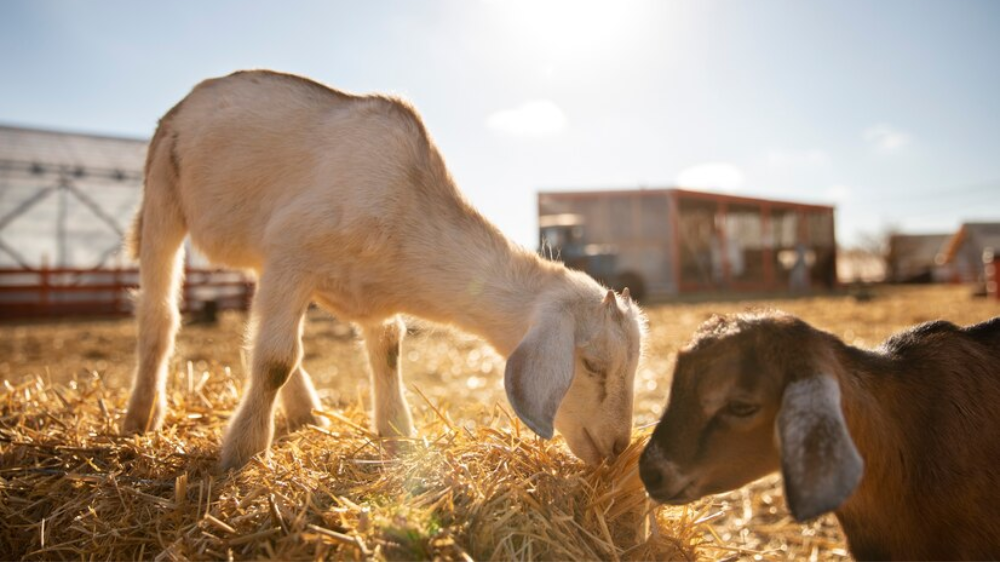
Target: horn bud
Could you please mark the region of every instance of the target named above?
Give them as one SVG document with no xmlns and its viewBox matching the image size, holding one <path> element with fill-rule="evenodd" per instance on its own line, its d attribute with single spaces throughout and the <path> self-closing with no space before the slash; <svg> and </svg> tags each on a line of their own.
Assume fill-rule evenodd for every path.
<svg viewBox="0 0 1000 562">
<path fill-rule="evenodd" d="M 621 319 L 623 316 L 623 312 L 619 306 L 616 296 L 613 290 L 609 290 L 602 301 L 602 304 L 614 319 Z"/>
<path fill-rule="evenodd" d="M 609 289 L 606 294 L 603 300 L 602 299 L 602 304 L 606 306 L 616 306 L 616 299 L 614 291 Z"/>
</svg>

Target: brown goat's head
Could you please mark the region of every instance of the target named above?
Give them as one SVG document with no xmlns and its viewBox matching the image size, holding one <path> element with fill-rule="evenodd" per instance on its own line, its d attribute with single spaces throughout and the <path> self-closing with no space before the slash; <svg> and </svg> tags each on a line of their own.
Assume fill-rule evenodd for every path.
<svg viewBox="0 0 1000 562">
<path fill-rule="evenodd" d="M 840 395 L 829 338 L 796 318 L 779 312 L 714 318 L 705 323 L 678 357 L 668 406 L 641 458 L 640 473 L 651 498 L 667 504 L 685 504 L 707 495 L 732 490 L 780 468 L 784 475 L 787 501 L 794 516 L 802 521 L 837 508 L 853 491 L 860 480 L 863 464 L 848 433 L 840 407 Z"/>
</svg>

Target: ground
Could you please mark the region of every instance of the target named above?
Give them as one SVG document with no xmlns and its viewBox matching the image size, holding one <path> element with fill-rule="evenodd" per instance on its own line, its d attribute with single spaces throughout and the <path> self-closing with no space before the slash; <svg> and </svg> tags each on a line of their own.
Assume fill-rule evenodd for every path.
<svg viewBox="0 0 1000 562">
<path fill-rule="evenodd" d="M 461 476 L 447 482 L 421 474 L 421 495 L 412 492 L 413 473 L 398 482 L 383 471 L 351 473 L 328 452 L 312 471 L 286 477 L 292 482 L 329 491 L 326 505 L 318 499 L 290 523 L 281 517 L 281 498 L 294 505 L 296 494 L 272 494 L 252 492 L 254 473 L 212 491 L 211 456 L 245 370 L 244 314 L 224 313 L 218 325 L 185 325 L 172 364 L 176 429 L 164 436 L 124 441 L 112 437 L 133 366 L 134 328 L 131 319 L 0 323 L 0 379 L 7 381 L 0 437 L 0 490 L 8 500 L 5 517 L 12 527 L 0 534 L 0 548 L 28 558 L 75 558 L 80 546 L 53 551 L 54 533 L 39 510 L 54 476 L 85 479 L 64 493 L 89 503 L 83 492 L 135 478 L 134 488 L 162 511 L 185 503 L 184 493 L 198 500 L 197 514 L 166 525 L 164 515 L 155 509 L 147 514 L 160 530 L 131 539 L 109 529 L 100 546 L 113 555 L 154 557 L 170 544 L 169 558 L 299 556 L 310 539 L 318 541 L 309 556 L 408 558 L 438 557 L 521 558 L 536 555 L 613 557 L 646 552 L 651 556 L 777 559 L 835 559 L 847 556 L 843 539 L 832 516 L 803 526 L 789 520 L 778 476 L 769 477 L 737 492 L 704 500 L 686 511 L 663 509 L 657 514 L 659 527 L 684 536 L 676 550 L 642 550 L 623 526 L 643 527 L 642 516 L 626 520 L 623 509 L 600 505 L 601 485 L 635 477 L 625 465 L 595 471 L 574 462 L 558 444 L 530 441 L 506 420 L 502 385 L 503 359 L 477 338 L 415 321 L 403 345 L 403 371 L 418 424 L 426 425 L 412 465 L 452 466 L 445 458 L 461 457 L 467 480 L 510 477 L 512 482 L 543 472 L 569 496 L 576 490 L 589 498 L 587 505 L 567 504 L 567 533 L 595 534 L 590 550 L 545 550 L 520 534 L 516 540 L 493 531 L 530 522 L 532 498 L 547 492 L 540 479 L 524 490 L 529 499 L 501 491 L 467 490 Z M 895 331 L 936 318 L 966 325 L 1000 315 L 1000 303 L 974 298 L 966 286 L 879 288 L 863 299 L 849 293 L 795 298 L 649 304 L 649 341 L 636 380 L 636 425 L 645 436 L 665 405 L 674 359 L 695 328 L 713 314 L 765 307 L 784 309 L 856 346 L 873 347 Z M 347 437 L 371 444 L 363 426 L 369 385 L 362 347 L 353 328 L 315 309 L 306 325 L 304 367 L 315 378 L 339 441 L 324 446 L 342 456 Z M 281 481 L 281 458 L 293 464 L 298 450 L 313 463 L 315 439 L 332 438 L 315 429 L 278 443 L 272 464 L 256 468 L 272 486 Z M 468 524 L 450 520 L 446 513 L 456 514 L 474 504 L 477 516 L 493 521 L 473 533 Z M 179 466 L 164 467 L 150 459 L 165 446 L 186 449 Z M 30 417 L 30 407 L 54 407 L 53 422 Z M 139 477 L 136 467 L 121 458 L 149 458 L 149 475 Z M 365 464 L 394 463 L 378 445 Z M 369 486 L 352 488 L 327 472 L 360 479 Z M 449 490 L 450 512 L 442 511 L 438 490 Z M 403 532 L 407 518 L 433 523 Z M 168 489 L 141 487 L 169 476 Z M 523 453 L 523 466 L 511 468 L 505 460 Z M 390 514 L 385 525 L 376 516 L 394 501 Z M 503 444 L 484 450 L 484 434 Z M 507 509 L 523 514 L 523 520 L 500 517 Z M 133 539 L 138 550 L 113 549 Z M 342 510 L 338 523 L 328 521 L 334 509 Z M 65 464 L 70 450 L 82 464 Z M 64 544 L 78 544 L 68 529 Z M 88 408 L 92 406 L 94 421 L 80 414 Z M 203 390 L 228 395 L 205 397 Z M 81 430 L 88 422 L 105 426 Z M 241 525 L 218 519 L 230 515 Z M 500 464 L 486 470 L 490 458 Z"/>
</svg>

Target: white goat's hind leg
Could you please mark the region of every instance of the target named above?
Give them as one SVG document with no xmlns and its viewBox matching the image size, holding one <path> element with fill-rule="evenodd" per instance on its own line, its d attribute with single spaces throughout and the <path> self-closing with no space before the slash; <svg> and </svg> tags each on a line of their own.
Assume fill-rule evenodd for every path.
<svg viewBox="0 0 1000 562">
<path fill-rule="evenodd" d="M 310 299 L 309 289 L 303 286 L 301 276 L 280 272 L 272 274 L 266 269 L 258 284 L 258 290 L 253 305 L 253 312 L 256 317 L 256 332 L 253 337 L 252 361 L 249 385 L 226 430 L 220 453 L 220 464 L 223 469 L 240 468 L 252 457 L 270 446 L 274 430 L 273 422 L 275 401 L 278 392 L 297 368 L 301 359 L 301 338 L 302 320 Z"/>
<path fill-rule="evenodd" d="M 303 425 L 310 424 L 322 426 L 328 425 L 326 418 L 312 414 L 312 410 L 321 408 L 321 403 L 310 376 L 300 365 L 292 374 L 280 392 L 281 403 L 288 426 L 289 431 L 294 431 Z"/>
<path fill-rule="evenodd" d="M 380 436 L 413 436 L 413 425 L 410 411 L 404 396 L 399 361 L 402 340 L 405 333 L 405 324 L 397 316 L 386 322 L 362 327 L 372 373 L 372 394 L 374 427 Z"/>
<path fill-rule="evenodd" d="M 183 251 L 182 244 L 187 231 L 175 202 L 162 200 L 164 193 L 147 187 L 143 209 L 140 255 L 140 291 L 136 304 L 137 332 L 137 365 L 122 430 L 126 433 L 138 433 L 158 429 L 162 424 L 167 408 L 165 389 L 169 357 L 172 353 L 175 337 L 180 324 L 180 317 L 178 308 L 179 288 L 182 278 Z"/>
</svg>

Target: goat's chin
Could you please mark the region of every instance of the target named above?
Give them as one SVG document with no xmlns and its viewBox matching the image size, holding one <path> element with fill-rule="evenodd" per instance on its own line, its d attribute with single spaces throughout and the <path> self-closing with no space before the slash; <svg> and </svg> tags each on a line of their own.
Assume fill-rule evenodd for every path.
<svg viewBox="0 0 1000 562">
<path fill-rule="evenodd" d="M 676 494 L 670 495 L 660 492 L 648 492 L 651 499 L 661 504 L 668 505 L 679 506 L 688 504 L 703 498 L 705 494 L 700 494 L 697 490 L 693 490 L 691 485 L 684 488 Z"/>
</svg>

